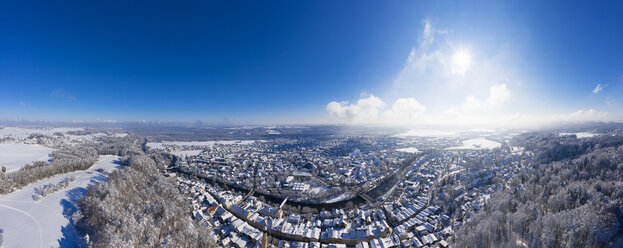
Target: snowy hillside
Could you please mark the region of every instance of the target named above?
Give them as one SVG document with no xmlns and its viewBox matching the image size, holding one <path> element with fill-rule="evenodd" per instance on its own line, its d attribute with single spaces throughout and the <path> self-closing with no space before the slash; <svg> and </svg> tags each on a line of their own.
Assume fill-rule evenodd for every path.
<svg viewBox="0 0 623 248">
<path fill-rule="evenodd" d="M 17 170 L 26 164 L 35 161 L 47 161 L 50 157 L 48 156 L 52 153 L 53 149 L 48 147 L 36 144 L 8 143 L 0 144 L 0 166 L 5 166 L 8 172 Z"/>
<path fill-rule="evenodd" d="M 69 218 L 73 212 L 75 201 L 86 194 L 86 186 L 105 180 L 105 173 L 119 168 L 119 156 L 100 156 L 99 161 L 88 170 L 69 173 L 42 180 L 10 194 L 0 196 L 0 227 L 4 233 L 4 246 L 9 247 L 64 247 L 73 245 L 73 226 L 68 226 Z M 75 180 L 70 182 L 68 187 L 43 197 L 37 201 L 33 200 L 38 188 L 51 183 L 55 184 L 73 176 Z"/>
</svg>

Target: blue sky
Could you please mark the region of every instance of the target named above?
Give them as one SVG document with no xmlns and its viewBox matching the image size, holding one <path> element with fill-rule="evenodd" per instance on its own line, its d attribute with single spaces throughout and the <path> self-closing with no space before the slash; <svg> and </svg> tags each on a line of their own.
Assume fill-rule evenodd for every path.
<svg viewBox="0 0 623 248">
<path fill-rule="evenodd" d="M 329 123 L 434 124 L 453 122 L 478 125 L 561 120 L 621 120 L 623 105 L 623 28 L 623 2 L 600 3 L 504 1 L 498 2 L 384 1 L 380 2 L 352 1 L 214 2 L 202 1 L 179 3 L 155 1 L 3 1 L 0 6 L 0 119 L 47 120 L 146 120 L 219 122 L 225 120 L 240 123 Z"/>
</svg>

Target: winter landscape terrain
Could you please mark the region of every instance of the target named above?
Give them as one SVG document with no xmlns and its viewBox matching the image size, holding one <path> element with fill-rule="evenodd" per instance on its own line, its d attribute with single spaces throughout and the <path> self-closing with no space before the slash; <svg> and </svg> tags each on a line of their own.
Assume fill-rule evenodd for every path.
<svg viewBox="0 0 623 248">
<path fill-rule="evenodd" d="M 562 243 L 566 247 L 618 247 L 623 244 L 621 212 L 623 125 L 594 124 L 532 130 L 455 130 L 451 133 L 434 131 L 324 126 L 274 127 L 280 134 L 261 132 L 267 127 L 247 127 L 245 133 L 219 133 L 218 128 L 197 130 L 197 137 L 210 133 L 217 136 L 215 140 L 183 141 L 168 126 L 141 137 L 141 129 L 134 129 L 135 133 L 119 128 L 102 128 L 60 129 L 52 133 L 40 128 L 9 127 L 0 146 L 45 148 L 45 158 L 39 149 L 3 150 L 0 164 L 13 164 L 13 169 L 0 174 L 3 192 L 0 196 L 0 227 L 3 247 L 161 246 L 280 247 L 288 246 L 331 247 L 485 247 L 493 246 L 528 247 L 549 246 L 550 242 Z M 562 236 L 541 236 L 543 232 L 560 232 Z M 572 230 L 564 226 L 578 226 Z"/>
<path fill-rule="evenodd" d="M 428 0 L 406 1 L 317 0 L 237 1 L 209 0 L 167 1 L 40 1 L 1 0 L 0 5 L 0 248 L 86 247 L 91 248 L 130 247 L 185 248 L 206 247 L 253 248 L 623 248 L 623 1 L 548 1 Z"/>
<path fill-rule="evenodd" d="M 119 157 L 110 155 L 104 155 L 99 157 L 98 161 L 87 170 L 68 173 L 42 180 L 9 194 L 0 196 L 0 216 L 2 220 L 2 226 L 4 237 L 4 244 L 8 247 L 54 247 L 70 245 L 74 245 L 74 228 L 70 223 L 70 219 L 75 208 L 76 200 L 85 196 L 87 186 L 106 180 L 106 174 L 120 167 Z M 50 184 L 54 185 L 65 180 L 71 180 L 66 186 L 45 196 L 36 196 L 43 189 Z"/>
</svg>

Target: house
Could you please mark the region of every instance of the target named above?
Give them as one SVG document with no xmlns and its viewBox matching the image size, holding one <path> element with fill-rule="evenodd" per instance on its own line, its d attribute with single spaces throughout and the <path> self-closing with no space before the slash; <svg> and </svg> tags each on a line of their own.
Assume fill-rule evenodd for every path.
<svg viewBox="0 0 623 248">
<path fill-rule="evenodd" d="M 283 214 L 282 210 L 280 209 L 272 208 L 268 206 L 267 206 L 257 211 L 261 214 L 265 216 L 269 216 L 275 218 L 282 218 Z"/>
<path fill-rule="evenodd" d="M 449 245 L 445 240 L 441 240 L 439 244 L 441 246 L 439 247 L 445 248 L 449 247 Z"/>
<path fill-rule="evenodd" d="M 248 219 L 250 217 L 250 213 L 246 210 L 242 208 L 236 204 L 232 204 L 230 208 L 231 211 L 238 216 L 244 219 Z"/>
<path fill-rule="evenodd" d="M 419 225 L 421 226 L 417 226 L 416 229 L 416 230 L 419 235 L 423 235 L 427 233 L 427 230 L 425 226 L 423 225 Z"/>
<path fill-rule="evenodd" d="M 441 232 L 442 236 L 447 238 L 448 237 L 454 233 L 452 228 L 451 227 L 448 227 L 444 228 Z"/>
<path fill-rule="evenodd" d="M 366 242 L 361 242 L 356 244 L 356 248 L 369 248 L 369 244 Z"/>
<path fill-rule="evenodd" d="M 438 241 L 437 237 L 433 234 L 428 234 L 430 235 L 423 236 L 422 239 L 422 243 L 425 245 L 431 245 Z"/>
</svg>

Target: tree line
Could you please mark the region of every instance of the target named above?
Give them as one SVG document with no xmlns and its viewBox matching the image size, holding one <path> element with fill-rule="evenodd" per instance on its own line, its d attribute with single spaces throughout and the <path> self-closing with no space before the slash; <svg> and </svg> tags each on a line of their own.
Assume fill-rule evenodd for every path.
<svg viewBox="0 0 623 248">
<path fill-rule="evenodd" d="M 82 144 L 69 146 L 60 147 L 52 152 L 50 162 L 42 161 L 37 161 L 31 164 L 27 164 L 15 172 L 4 173 L 0 173 L 0 194 L 7 194 L 37 181 L 58 175 L 90 168 L 98 159 L 100 155 L 111 155 L 128 156 L 131 154 L 143 153 L 139 146 L 143 140 L 133 135 L 129 135 L 124 137 L 103 137 L 99 142 L 87 142 Z"/>
<path fill-rule="evenodd" d="M 72 217 L 72 221 L 81 234 L 89 247 L 215 247 L 210 229 L 192 220 L 190 204 L 184 200 L 174 180 L 165 176 L 157 169 L 166 167 L 172 157 L 166 154 L 158 153 L 147 155 L 142 150 L 129 147 L 124 148 L 120 146 L 120 151 L 124 151 L 122 162 L 124 167 L 111 173 L 106 182 L 88 186 L 86 196 L 77 201 L 77 210 Z M 126 145 L 135 146 L 139 143 Z"/>
<path fill-rule="evenodd" d="M 619 135 L 615 136 L 602 136 L 586 139 L 545 134 L 529 134 L 519 137 L 515 141 L 531 150 L 536 151 L 537 161 L 533 166 L 524 168 L 508 182 L 510 189 L 495 193 L 483 210 L 476 214 L 459 229 L 454 238 L 454 242 L 457 247 L 623 247 L 623 137 Z"/>
</svg>

